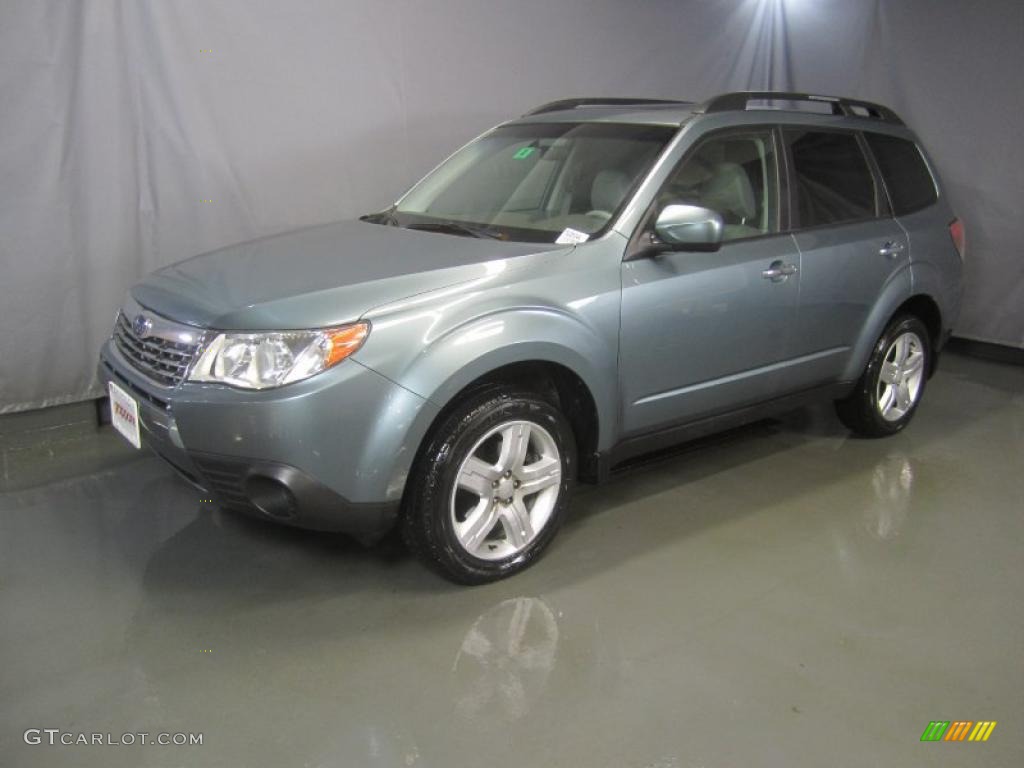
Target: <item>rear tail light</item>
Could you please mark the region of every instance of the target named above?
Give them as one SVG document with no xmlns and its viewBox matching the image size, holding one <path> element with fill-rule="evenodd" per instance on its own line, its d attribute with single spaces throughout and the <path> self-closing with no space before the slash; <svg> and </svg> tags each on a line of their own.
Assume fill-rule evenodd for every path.
<svg viewBox="0 0 1024 768">
<path fill-rule="evenodd" d="M 963 261 L 965 249 L 965 232 L 963 222 L 957 218 L 952 221 L 949 226 L 950 234 L 954 245 L 961 259 Z"/>
</svg>

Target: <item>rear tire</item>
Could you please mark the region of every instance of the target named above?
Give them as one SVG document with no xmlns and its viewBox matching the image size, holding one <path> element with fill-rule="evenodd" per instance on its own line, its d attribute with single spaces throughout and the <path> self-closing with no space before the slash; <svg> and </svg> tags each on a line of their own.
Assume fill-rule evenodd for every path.
<svg viewBox="0 0 1024 768">
<path fill-rule="evenodd" d="M 531 392 L 495 387 L 471 395 L 453 409 L 433 431 L 418 458 L 406 490 L 401 526 L 404 542 L 416 557 L 448 580 L 462 584 L 479 584 L 494 581 L 521 571 L 533 563 L 553 539 L 563 519 L 576 472 L 576 449 L 572 429 L 565 417 L 553 404 Z"/>
<path fill-rule="evenodd" d="M 845 399 L 836 401 L 836 411 L 842 423 L 858 435 L 869 437 L 883 437 L 893 435 L 905 428 L 914 415 L 923 395 L 931 363 L 931 348 L 928 330 L 922 321 L 913 315 L 899 315 L 892 320 L 875 345 L 865 371 L 851 394 Z"/>
</svg>

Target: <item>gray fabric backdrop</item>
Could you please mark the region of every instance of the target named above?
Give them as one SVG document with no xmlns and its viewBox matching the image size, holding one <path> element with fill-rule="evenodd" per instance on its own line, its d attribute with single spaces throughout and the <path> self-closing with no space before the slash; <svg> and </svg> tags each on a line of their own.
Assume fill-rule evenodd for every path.
<svg viewBox="0 0 1024 768">
<path fill-rule="evenodd" d="M 959 335 L 1024 347 L 1024 279 L 1021 214 L 1024 5 L 1016 0 L 414 0 L 260 2 L 253 0 L 0 0 L 0 413 L 98 395 L 93 364 L 125 289 L 149 270 L 205 250 L 294 227 L 352 216 L 387 204 L 446 153 L 483 129 L 545 100 L 577 94 L 703 98 L 724 90 L 774 87 L 836 93 L 884 101 L 903 114 L 930 146 L 969 234 L 968 292 Z"/>
</svg>

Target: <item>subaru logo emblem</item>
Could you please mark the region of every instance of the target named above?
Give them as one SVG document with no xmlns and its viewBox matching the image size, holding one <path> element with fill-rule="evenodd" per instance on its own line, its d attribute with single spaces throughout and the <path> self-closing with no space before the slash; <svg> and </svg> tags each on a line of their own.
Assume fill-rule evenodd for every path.
<svg viewBox="0 0 1024 768">
<path fill-rule="evenodd" d="M 152 329 L 152 323 L 151 319 L 142 314 L 135 315 L 132 325 L 132 330 L 136 337 L 141 338 L 148 336 Z"/>
</svg>

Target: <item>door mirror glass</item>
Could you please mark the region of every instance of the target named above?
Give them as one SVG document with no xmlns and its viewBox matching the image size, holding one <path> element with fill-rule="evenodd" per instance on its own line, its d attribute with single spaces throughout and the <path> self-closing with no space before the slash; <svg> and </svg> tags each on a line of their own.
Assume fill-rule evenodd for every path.
<svg viewBox="0 0 1024 768">
<path fill-rule="evenodd" d="M 722 216 L 716 211 L 700 206 L 685 204 L 669 204 L 660 211 L 655 223 L 654 230 L 657 237 L 668 250 L 714 251 L 720 247 L 723 238 L 724 224 Z"/>
</svg>

